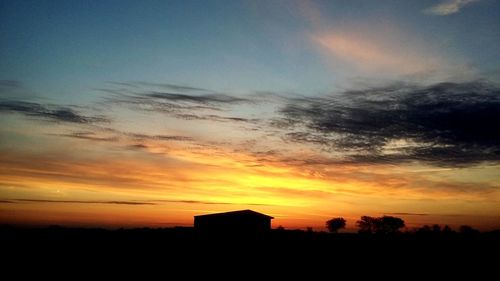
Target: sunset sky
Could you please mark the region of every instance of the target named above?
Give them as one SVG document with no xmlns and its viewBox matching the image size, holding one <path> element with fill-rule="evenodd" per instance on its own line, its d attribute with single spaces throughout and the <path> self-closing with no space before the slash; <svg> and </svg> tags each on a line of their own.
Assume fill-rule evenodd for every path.
<svg viewBox="0 0 500 281">
<path fill-rule="evenodd" d="M 250 209 L 273 216 L 272 227 L 324 229 L 326 219 L 345 217 L 348 229 L 355 229 L 355 222 L 361 215 L 402 217 L 409 228 L 427 224 L 469 225 L 484 230 L 500 228 L 500 0 L 328 1 L 14 1 L 0 0 L 0 224 L 124 227 L 192 226 L 194 215 L 245 209 Z"/>
</svg>

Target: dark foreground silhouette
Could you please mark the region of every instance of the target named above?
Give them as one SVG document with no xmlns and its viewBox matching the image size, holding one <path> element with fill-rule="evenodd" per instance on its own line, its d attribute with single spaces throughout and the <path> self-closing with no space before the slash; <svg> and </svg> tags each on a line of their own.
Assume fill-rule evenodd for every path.
<svg viewBox="0 0 500 281">
<path fill-rule="evenodd" d="M 78 268 L 108 267 L 114 264 L 124 269 L 128 263 L 134 267 L 159 265 L 164 270 L 176 269 L 180 266 L 194 267 L 207 266 L 213 270 L 244 268 L 252 272 L 267 268 L 286 267 L 290 271 L 313 267 L 317 270 L 339 269 L 345 266 L 361 268 L 369 267 L 392 271 L 404 269 L 417 271 L 450 270 L 454 273 L 473 270 L 474 274 L 485 273 L 497 267 L 500 242 L 500 231 L 482 233 L 474 232 L 445 232 L 419 231 L 411 233 L 377 234 L 331 233 L 294 230 L 274 229 L 264 233 L 253 234 L 243 233 L 205 233 L 197 231 L 193 228 L 182 227 L 150 229 L 151 228 L 113 230 L 55 227 L 29 229 L 3 226 L 0 231 L 0 238 L 2 242 L 2 254 L 10 263 L 31 264 L 70 265 Z"/>
</svg>

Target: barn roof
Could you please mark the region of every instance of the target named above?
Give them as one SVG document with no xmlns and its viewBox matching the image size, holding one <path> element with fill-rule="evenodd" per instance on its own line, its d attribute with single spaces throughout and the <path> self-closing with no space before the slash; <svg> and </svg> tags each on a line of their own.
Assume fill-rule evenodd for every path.
<svg viewBox="0 0 500 281">
<path fill-rule="evenodd" d="M 248 210 L 229 211 L 231 212 L 216 213 L 212 214 L 200 215 L 194 216 L 197 217 L 207 217 L 226 216 L 231 216 L 246 215 L 250 215 L 264 217 L 272 219 L 274 219 L 274 217 L 270 216 L 251 210 L 247 209 Z"/>
</svg>

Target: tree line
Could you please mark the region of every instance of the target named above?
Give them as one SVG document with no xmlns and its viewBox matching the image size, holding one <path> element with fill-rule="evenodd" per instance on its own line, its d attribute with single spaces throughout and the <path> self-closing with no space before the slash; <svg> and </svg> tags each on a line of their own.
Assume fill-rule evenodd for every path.
<svg viewBox="0 0 500 281">
<path fill-rule="evenodd" d="M 392 216 L 370 217 L 372 216 L 362 216 L 356 223 L 358 229 L 358 233 L 363 234 L 392 234 L 400 232 L 401 229 L 405 227 L 405 223 L 403 219 Z M 431 226 L 425 225 L 420 228 L 416 229 L 416 233 L 425 234 L 434 233 L 432 234 L 443 233 L 451 233 L 455 232 L 447 225 L 443 227 L 436 224 Z M 339 230 L 345 228 L 346 224 L 346 220 L 341 217 L 337 217 L 331 219 L 326 222 L 327 229 L 332 233 L 338 233 Z M 458 231 L 463 234 L 472 234 L 479 233 L 479 231 L 467 225 L 461 225 Z"/>
</svg>

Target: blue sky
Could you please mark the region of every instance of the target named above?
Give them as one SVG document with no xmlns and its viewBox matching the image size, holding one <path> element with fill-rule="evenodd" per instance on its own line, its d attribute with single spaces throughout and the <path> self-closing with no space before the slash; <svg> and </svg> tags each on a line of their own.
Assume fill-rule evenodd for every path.
<svg viewBox="0 0 500 281">
<path fill-rule="evenodd" d="M 308 95 L 333 91 L 348 78 L 371 78 L 373 73 L 359 72 L 341 64 L 330 64 L 327 57 L 308 39 L 311 33 L 338 30 L 362 34 L 398 33 L 390 44 L 401 44 L 397 47 L 412 49 L 414 43 L 465 67 L 472 68 L 480 75 L 498 70 L 500 38 L 500 5 L 498 1 L 484 0 L 468 4 L 455 13 L 447 15 L 434 15 L 423 12 L 440 1 L 348 1 L 270 1 L 1 1 L 0 79 L 21 81 L 38 94 L 67 102 L 88 101 L 98 95 L 93 89 L 102 87 L 106 81 L 138 81 L 165 82 L 198 86 L 220 91 L 239 92 L 265 91 L 292 92 Z M 318 15 L 311 15 L 310 10 L 316 10 Z M 388 26 L 397 30 L 387 30 Z"/>
</svg>

